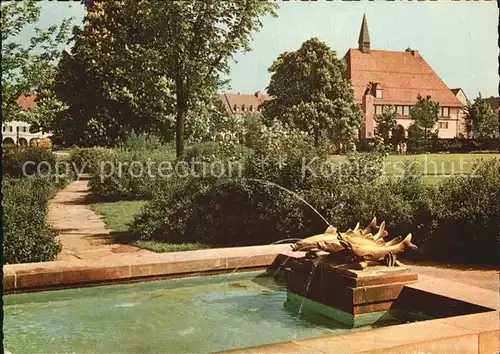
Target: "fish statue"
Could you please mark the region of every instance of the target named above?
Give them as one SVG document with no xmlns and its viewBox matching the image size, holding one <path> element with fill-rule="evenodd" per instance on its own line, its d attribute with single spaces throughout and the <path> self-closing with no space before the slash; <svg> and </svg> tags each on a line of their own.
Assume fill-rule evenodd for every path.
<svg viewBox="0 0 500 354">
<path fill-rule="evenodd" d="M 296 243 L 291 245 L 293 251 L 304 251 L 319 250 L 318 243 L 323 243 L 327 242 L 329 243 L 333 243 L 338 246 L 339 250 L 345 247 L 341 246 L 337 237 L 337 230 L 334 226 L 329 226 L 324 233 L 313 236 L 297 241 Z"/>
<path fill-rule="evenodd" d="M 362 229 L 359 222 L 353 229 L 349 229 L 345 232 L 339 232 L 337 227 L 329 226 L 325 232 L 321 234 L 302 239 L 291 245 L 292 251 L 307 251 L 306 256 L 317 256 L 316 252 L 322 251 L 332 254 L 342 254 L 346 261 L 351 261 L 351 267 L 360 270 L 364 269 L 371 265 L 377 265 L 384 264 L 391 267 L 402 265 L 396 259 L 396 255 L 405 251 L 419 249 L 411 241 L 413 235 L 409 234 L 403 239 L 401 235 L 387 242 L 383 239 L 389 235 L 385 227 L 385 221 L 378 225 L 375 217 L 369 225 Z"/>
</svg>

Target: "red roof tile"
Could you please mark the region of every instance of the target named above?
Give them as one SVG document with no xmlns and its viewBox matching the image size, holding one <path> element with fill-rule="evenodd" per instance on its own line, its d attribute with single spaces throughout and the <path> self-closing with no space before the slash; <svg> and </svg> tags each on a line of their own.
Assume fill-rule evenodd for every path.
<svg viewBox="0 0 500 354">
<path fill-rule="evenodd" d="M 462 105 L 452 92 L 417 51 L 406 51 L 402 52 L 392 51 L 373 50 L 369 53 L 363 53 L 357 49 L 349 49 L 345 56 L 347 62 L 356 100 L 360 103 L 369 82 L 380 84 L 383 90 L 383 97 L 374 101 L 378 103 L 394 105 L 412 105 L 416 103 L 418 94 L 424 96 L 429 95 L 442 106 L 461 107 Z"/>
<path fill-rule="evenodd" d="M 23 94 L 19 96 L 16 101 L 19 106 L 23 109 L 30 109 L 36 107 L 37 103 L 36 105 L 35 99 L 36 101 L 36 96 L 32 95 L 25 95 Z"/>
</svg>

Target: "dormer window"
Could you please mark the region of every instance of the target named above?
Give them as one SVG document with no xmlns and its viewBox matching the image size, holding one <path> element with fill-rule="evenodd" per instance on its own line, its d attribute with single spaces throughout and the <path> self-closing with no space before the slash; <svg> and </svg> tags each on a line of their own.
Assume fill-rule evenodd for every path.
<svg viewBox="0 0 500 354">
<path fill-rule="evenodd" d="M 376 85 L 375 96 L 378 100 L 379 99 L 383 98 L 383 94 L 382 87 L 378 84 Z"/>
<path fill-rule="evenodd" d="M 250 105 L 249 110 L 250 112 L 254 112 L 252 111 L 254 110 L 252 105 Z"/>
<path fill-rule="evenodd" d="M 233 109 L 236 113 L 238 110 L 238 106 L 235 104 L 233 108 Z"/>
<path fill-rule="evenodd" d="M 242 111 L 245 112 L 246 110 L 246 106 L 244 105 L 242 105 Z"/>
</svg>

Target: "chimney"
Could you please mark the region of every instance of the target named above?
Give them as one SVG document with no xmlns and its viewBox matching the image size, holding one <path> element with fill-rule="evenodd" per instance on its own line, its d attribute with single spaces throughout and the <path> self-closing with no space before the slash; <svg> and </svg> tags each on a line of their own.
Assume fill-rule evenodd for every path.
<svg viewBox="0 0 500 354">
<path fill-rule="evenodd" d="M 256 91 L 254 95 L 256 95 L 254 96 L 258 98 L 260 96 L 261 92 L 260 91 Z"/>
<path fill-rule="evenodd" d="M 362 24 L 358 41 L 358 49 L 363 53 L 370 53 L 370 40 L 367 22 L 366 17 L 364 14 L 363 17 Z"/>
<path fill-rule="evenodd" d="M 419 51 L 418 50 L 414 50 L 410 48 L 408 48 L 404 51 L 407 52 L 411 53 L 411 55 L 417 58 L 420 56 L 419 53 Z"/>
</svg>

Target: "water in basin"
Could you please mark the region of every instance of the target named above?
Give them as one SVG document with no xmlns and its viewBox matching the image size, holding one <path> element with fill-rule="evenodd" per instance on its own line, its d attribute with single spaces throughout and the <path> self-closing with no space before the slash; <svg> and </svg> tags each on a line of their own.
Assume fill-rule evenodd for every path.
<svg viewBox="0 0 500 354">
<path fill-rule="evenodd" d="M 168 353 L 211 352 L 346 332 L 352 330 L 314 312 L 303 311 L 299 314 L 294 308 L 286 305 L 286 289 L 272 278 L 253 272 L 128 284 L 4 296 L 4 346 L 12 353 L 126 353 L 138 353 L 157 352 Z"/>
</svg>

